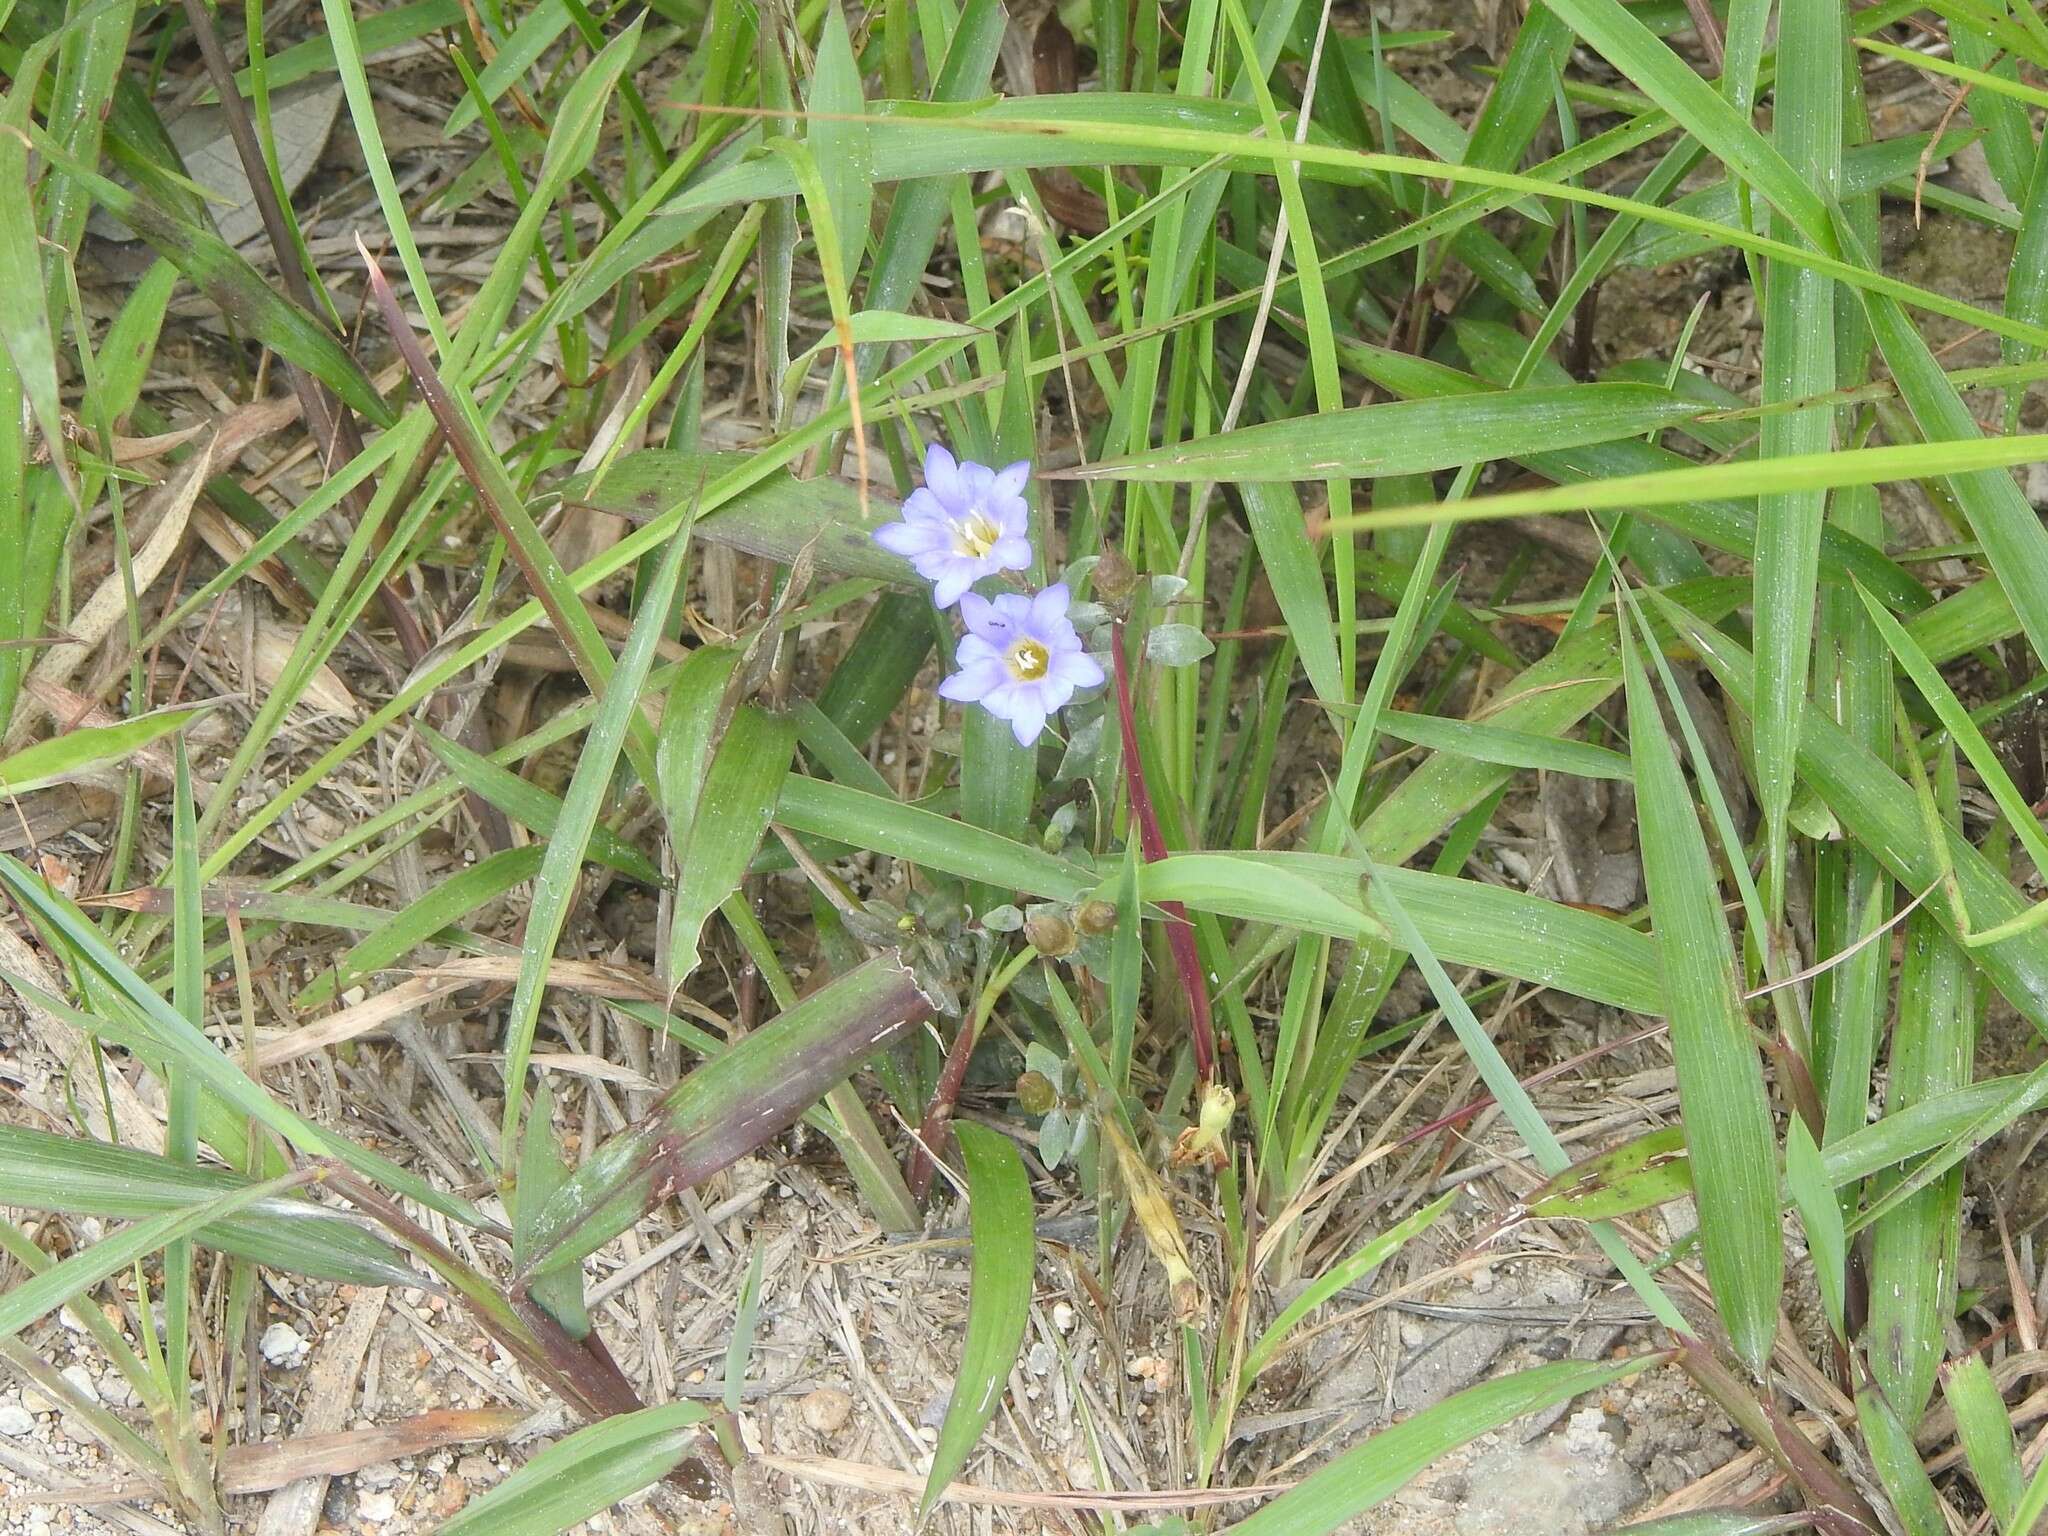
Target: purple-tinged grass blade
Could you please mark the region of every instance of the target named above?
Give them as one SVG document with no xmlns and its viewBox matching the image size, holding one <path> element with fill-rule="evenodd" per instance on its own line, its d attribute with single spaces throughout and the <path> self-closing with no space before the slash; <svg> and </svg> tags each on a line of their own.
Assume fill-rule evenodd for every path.
<svg viewBox="0 0 2048 1536">
<path fill-rule="evenodd" d="M 876 957 L 827 985 L 682 1079 L 642 1123 L 608 1141 L 553 1193 L 534 1221 L 525 1280 L 589 1255 L 633 1223 L 644 1211 L 683 1189 L 692 1188 L 781 1132 L 874 1052 L 934 1012 L 934 1004 L 904 962 L 893 954 Z"/>
</svg>

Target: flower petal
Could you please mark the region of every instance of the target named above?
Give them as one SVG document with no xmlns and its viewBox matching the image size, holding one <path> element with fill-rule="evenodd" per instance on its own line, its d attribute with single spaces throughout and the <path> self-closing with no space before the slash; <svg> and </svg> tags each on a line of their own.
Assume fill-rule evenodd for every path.
<svg viewBox="0 0 2048 1536">
<path fill-rule="evenodd" d="M 956 650 L 956 659 L 961 667 L 985 663 L 1001 666 L 1001 649 L 981 636 L 970 632 L 961 639 Z"/>
<path fill-rule="evenodd" d="M 1102 665 L 1085 652 L 1077 650 L 1055 652 L 1049 665 L 1048 675 L 1071 688 L 1093 687 L 1101 684 L 1107 679 Z"/>
<path fill-rule="evenodd" d="M 1050 585 L 1040 591 L 1030 601 L 1030 616 L 1036 633 L 1043 639 L 1051 640 L 1057 638 L 1053 627 L 1065 623 L 1070 601 L 1070 589 L 1062 582 Z"/>
<path fill-rule="evenodd" d="M 1017 570 L 1027 569 L 1031 565 L 1032 551 L 1029 539 L 1022 536 L 1008 536 L 999 540 L 991 547 L 990 556 L 997 564 L 998 569 Z"/>
<path fill-rule="evenodd" d="M 1008 625 L 1031 632 L 1027 626 L 1032 612 L 1032 599 L 1020 593 L 1006 592 L 997 595 L 992 603 L 996 616 Z"/>
<path fill-rule="evenodd" d="M 941 444 L 934 442 L 926 450 L 924 469 L 925 485 L 939 502 L 950 512 L 957 514 L 965 508 L 968 498 L 958 463 L 951 452 Z"/>
<path fill-rule="evenodd" d="M 934 581 L 933 602 L 936 607 L 944 609 L 963 599 L 977 578 L 975 563 L 949 556 L 945 571 L 937 574 L 925 573 Z"/>
<path fill-rule="evenodd" d="M 993 604 L 979 594 L 969 592 L 963 596 L 960 603 L 960 615 L 969 633 L 999 645 L 1003 642 L 997 635 L 990 632 L 1000 626 Z"/>
<path fill-rule="evenodd" d="M 1009 704 L 1009 718 L 1015 738 L 1021 747 L 1031 747 L 1043 731 L 1047 712 L 1038 691 L 1034 688 L 1016 690 Z"/>
<path fill-rule="evenodd" d="M 1028 480 L 1030 469 L 1029 461 L 1018 461 L 1003 468 L 994 475 L 993 486 L 998 493 L 1006 497 L 1019 496 Z"/>
<path fill-rule="evenodd" d="M 884 549 L 907 558 L 913 558 L 942 549 L 946 543 L 945 531 L 928 523 L 916 523 L 905 521 L 885 525 L 875 530 L 872 536 L 875 543 Z"/>
<path fill-rule="evenodd" d="M 1009 680 L 999 661 L 990 660 L 966 665 L 942 681 L 937 690 L 942 697 L 959 702 L 983 702 Z"/>
</svg>

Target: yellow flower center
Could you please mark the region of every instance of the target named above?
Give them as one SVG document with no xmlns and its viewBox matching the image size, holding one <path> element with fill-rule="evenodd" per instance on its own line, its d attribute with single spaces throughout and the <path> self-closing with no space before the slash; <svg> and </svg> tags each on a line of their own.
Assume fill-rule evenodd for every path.
<svg viewBox="0 0 2048 1536">
<path fill-rule="evenodd" d="M 957 554 L 976 559 L 984 558 L 1001 536 L 999 528 L 983 513 L 975 512 L 956 523 L 955 546 Z"/>
<path fill-rule="evenodd" d="M 1008 652 L 1007 663 L 1013 677 L 1019 682 L 1032 682 L 1043 678 L 1048 670 L 1050 658 L 1048 649 L 1038 641 L 1025 638 L 1015 642 Z"/>
</svg>

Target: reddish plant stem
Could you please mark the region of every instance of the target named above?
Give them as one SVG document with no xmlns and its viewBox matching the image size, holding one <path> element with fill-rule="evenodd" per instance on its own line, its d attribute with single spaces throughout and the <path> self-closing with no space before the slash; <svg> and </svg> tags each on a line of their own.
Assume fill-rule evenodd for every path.
<svg viewBox="0 0 2048 1536">
<path fill-rule="evenodd" d="M 1123 619 L 1114 622 L 1112 651 L 1125 780 L 1133 817 L 1137 823 L 1142 854 L 1147 863 L 1164 859 L 1168 853 L 1150 794 L 1139 750 L 1132 698 L 1130 668 L 1125 652 Z M 1169 900 L 1158 903 L 1166 915 L 1169 946 L 1188 1001 L 1191 1038 L 1200 1090 L 1216 1079 L 1215 1042 L 1209 994 L 1196 947 L 1193 927 L 1182 902 Z"/>
<path fill-rule="evenodd" d="M 908 1159 L 905 1178 L 912 1197 L 921 1201 L 927 1196 L 935 1175 L 935 1158 L 947 1143 L 953 1114 L 978 1037 L 973 1016 L 964 1021 L 948 1048 L 937 1084 L 928 1103 Z"/>
</svg>

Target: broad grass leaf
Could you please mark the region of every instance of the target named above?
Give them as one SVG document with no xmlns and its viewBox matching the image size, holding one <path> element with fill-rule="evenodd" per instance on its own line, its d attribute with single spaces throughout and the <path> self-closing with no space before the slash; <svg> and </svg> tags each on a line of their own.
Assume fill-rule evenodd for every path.
<svg viewBox="0 0 2048 1536">
<path fill-rule="evenodd" d="M 1738 993 L 1733 942 L 1724 917 L 1708 847 L 1647 675 L 1632 643 L 1624 642 L 1623 657 L 1645 879 L 1656 929 L 1671 1039 L 1699 1212 L 1702 1250 L 1718 1311 L 1738 1357 L 1760 1370 L 1775 1337 L 1783 1264 L 1778 1216 L 1777 1155 L 1761 1061 Z"/>
<path fill-rule="evenodd" d="M 81 726 L 0 759 L 0 794 L 22 794 L 106 769 L 161 738 L 180 729 L 212 708 L 210 704 L 156 710 L 109 726 Z"/>
<path fill-rule="evenodd" d="M 140 1149 L 9 1126 L 0 1126 L 0 1203 L 25 1209 L 134 1221 L 183 1211 L 250 1187 L 254 1181 L 227 1171 L 183 1165 Z M 191 1239 L 200 1245 L 253 1261 L 273 1270 L 356 1285 L 419 1284 L 419 1276 L 403 1255 L 344 1212 L 296 1196 L 269 1198 L 253 1209 L 221 1217 L 193 1231 Z"/>
<path fill-rule="evenodd" d="M 1519 1418 L 1616 1383 L 1664 1361 L 1667 1356 L 1651 1355 L 1615 1362 L 1559 1362 L 1519 1372 L 1465 1390 L 1365 1439 L 1247 1518 L 1225 1528 L 1227 1536 L 1329 1536 L 1362 1513 L 1378 1505 L 1450 1451 Z"/>
<path fill-rule="evenodd" d="M 437 1536 L 558 1536 L 620 1501 L 658 1482 L 692 1456 L 701 1438 L 706 1409 L 687 1401 L 615 1415 L 584 1427 L 545 1449 L 438 1529 Z"/>
<path fill-rule="evenodd" d="M 694 794 L 694 804 L 680 835 L 672 832 L 677 880 L 670 940 L 668 985 L 678 987 L 697 966 L 701 931 L 709 917 L 740 885 L 774 811 L 790 769 L 797 731 L 795 719 L 748 702 L 737 707 L 711 752 L 704 773 L 693 781 L 664 780 L 663 799 L 672 808 Z"/>
<path fill-rule="evenodd" d="M 961 1361 L 920 1504 L 921 1517 L 937 1503 L 993 1417 L 1015 1365 L 1028 1318 L 1035 1273 L 1034 1214 L 1029 1181 L 1021 1158 L 1009 1138 L 970 1121 L 954 1125 L 968 1182 L 971 1231 L 971 1270 L 967 1332 Z"/>
</svg>

